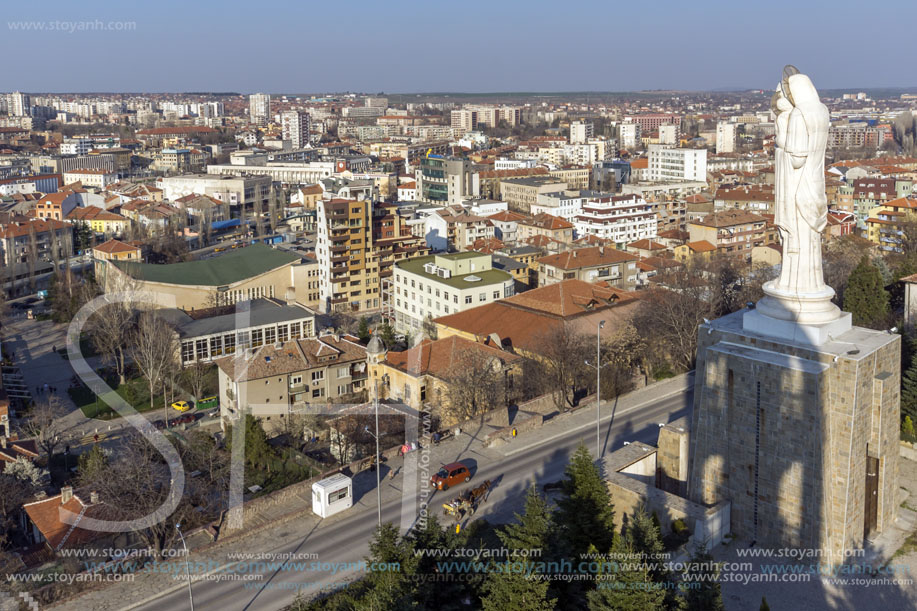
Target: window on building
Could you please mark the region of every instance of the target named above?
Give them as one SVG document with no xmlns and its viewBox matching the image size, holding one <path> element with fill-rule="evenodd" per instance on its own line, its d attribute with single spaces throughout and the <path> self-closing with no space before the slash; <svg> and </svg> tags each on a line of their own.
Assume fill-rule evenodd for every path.
<svg viewBox="0 0 917 611">
<path fill-rule="evenodd" d="M 311 379 L 313 382 L 316 381 L 324 380 L 324 370 L 319 370 L 315 371 L 311 371 Z"/>
<path fill-rule="evenodd" d="M 290 379 L 290 385 L 293 386 L 297 386 L 302 384 L 302 375 L 298 375 L 296 376 L 292 376 Z"/>
<path fill-rule="evenodd" d="M 282 342 L 288 341 L 289 337 L 289 328 L 287 324 L 277 326 L 278 336 L 278 340 Z"/>
<path fill-rule="evenodd" d="M 347 377 L 350 375 L 350 371 L 348 366 L 341 366 L 343 367 L 338 367 L 337 372 L 337 377 L 338 379 Z"/>
<path fill-rule="evenodd" d="M 272 344 L 276 342 L 276 328 L 269 328 L 265 330 L 265 344 Z"/>
<path fill-rule="evenodd" d="M 295 322 L 290 324 L 290 335 L 292 339 L 297 339 L 302 338 L 301 323 L 299 322 Z"/>
<path fill-rule="evenodd" d="M 222 337 L 213 337 L 209 339 L 210 343 L 210 352 L 211 356 L 220 356 L 223 354 L 222 341 Z"/>
<path fill-rule="evenodd" d="M 257 329 L 252 331 L 252 347 L 259 347 L 263 345 L 263 330 Z"/>
<path fill-rule="evenodd" d="M 466 297 L 465 295 L 465 304 L 471 304 L 473 299 L 471 295 L 467 295 Z"/>
<path fill-rule="evenodd" d="M 186 342 L 182 342 L 181 353 L 183 363 L 184 362 L 191 362 L 194 358 L 194 346 L 192 341 L 188 341 Z"/>
<path fill-rule="evenodd" d="M 485 302 L 486 300 L 486 293 L 480 293 L 479 296 L 479 302 Z"/>
<path fill-rule="evenodd" d="M 458 304 L 458 295 L 453 295 L 453 303 Z M 467 304 L 467 301 L 466 302 Z"/>
<path fill-rule="evenodd" d="M 223 340 L 224 348 L 226 354 L 231 354 L 235 351 L 236 339 L 235 334 L 228 334 L 223 336 Z"/>
<path fill-rule="evenodd" d="M 315 398 L 323 397 L 325 393 L 323 388 L 316 388 L 318 389 L 313 389 L 312 393 L 312 397 Z"/>
<path fill-rule="evenodd" d="M 493 298 L 495 299 L 499 299 L 500 297 L 500 291 L 494 291 L 493 294 Z"/>
</svg>

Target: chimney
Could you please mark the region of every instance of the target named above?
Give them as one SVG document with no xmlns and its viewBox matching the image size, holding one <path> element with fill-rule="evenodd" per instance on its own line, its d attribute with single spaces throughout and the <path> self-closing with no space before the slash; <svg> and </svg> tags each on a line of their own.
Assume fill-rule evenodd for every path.
<svg viewBox="0 0 917 611">
<path fill-rule="evenodd" d="M 599 254 L 603 256 L 604 254 L 604 245 L 600 245 L 599 248 Z"/>
<path fill-rule="evenodd" d="M 71 486 L 66 486 L 61 488 L 61 505 L 65 504 L 71 500 L 73 496 L 73 490 Z"/>
<path fill-rule="evenodd" d="M 90 502 L 91 504 L 95 504 L 99 503 L 99 496 L 97 491 L 91 491 L 90 494 Z"/>
</svg>

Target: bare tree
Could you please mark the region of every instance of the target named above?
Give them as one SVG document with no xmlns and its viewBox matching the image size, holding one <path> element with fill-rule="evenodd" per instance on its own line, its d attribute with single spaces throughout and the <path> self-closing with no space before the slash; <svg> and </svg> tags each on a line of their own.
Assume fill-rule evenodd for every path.
<svg viewBox="0 0 917 611">
<path fill-rule="evenodd" d="M 155 389 L 163 383 L 170 367 L 171 362 L 175 360 L 175 345 L 176 341 L 172 329 L 158 316 L 153 312 L 144 312 L 140 316 L 136 331 L 133 335 L 131 354 L 134 362 L 148 383 L 150 398 L 150 408 L 154 408 L 154 397 Z"/>
<path fill-rule="evenodd" d="M 715 305 L 711 299 L 712 288 L 700 269 L 687 267 L 666 274 L 662 280 L 667 288 L 653 288 L 644 294 L 643 305 L 634 317 L 632 323 L 640 334 L 654 342 L 654 356 L 657 363 L 667 361 L 680 370 L 688 370 L 693 366 L 697 344 L 697 329 L 704 319 L 714 317 Z"/>
<path fill-rule="evenodd" d="M 257 198 L 254 204 L 254 211 L 256 227 L 256 237 L 259 238 L 263 237 L 264 233 L 264 216 L 263 203 L 261 199 Z"/>
<path fill-rule="evenodd" d="M 276 233 L 276 228 L 279 221 L 279 216 L 278 212 L 279 206 L 279 195 L 272 183 L 269 202 L 268 215 L 269 226 L 271 234 Z"/>
<path fill-rule="evenodd" d="M 61 435 L 63 428 L 61 421 L 66 412 L 60 400 L 55 396 L 51 395 L 33 405 L 29 412 L 24 428 L 27 434 L 34 439 L 38 447 L 45 455 L 48 465 L 55 450 L 62 442 Z"/>
<path fill-rule="evenodd" d="M 134 312 L 129 301 L 113 301 L 95 313 L 89 321 L 92 343 L 105 360 L 114 364 L 121 384 L 126 383 L 125 368 L 126 347 L 132 334 L 131 324 L 133 320 Z"/>
<path fill-rule="evenodd" d="M 553 391 L 556 407 L 563 411 L 576 406 L 577 392 L 587 384 L 587 369 L 584 362 L 584 355 L 589 354 L 591 343 L 587 337 L 580 333 L 569 324 L 563 323 L 545 331 L 537 338 L 535 350 L 540 357 L 546 382 Z"/>
<path fill-rule="evenodd" d="M 38 250 L 37 233 L 33 223 L 29 223 L 29 240 L 27 252 L 27 260 L 30 290 L 34 292 L 36 288 L 35 278 L 38 260 Z"/>
<path fill-rule="evenodd" d="M 486 351 L 466 347 L 455 356 L 451 365 L 443 377 L 447 387 L 441 409 L 443 424 L 449 426 L 476 417 L 505 404 L 507 399 L 507 375 L 505 362 Z"/>
<path fill-rule="evenodd" d="M 186 383 L 190 386 L 193 393 L 195 401 L 199 401 L 203 395 L 208 376 L 216 365 L 195 360 L 184 368 L 182 377 Z"/>
<path fill-rule="evenodd" d="M 619 329 L 611 339 L 603 343 L 603 368 L 601 377 L 602 389 L 601 394 L 603 398 L 612 398 L 633 389 L 636 376 L 645 366 L 647 344 L 645 338 L 629 323 Z"/>
<path fill-rule="evenodd" d="M 141 436 L 136 436 L 122 446 L 112 463 L 92 484 L 114 519 L 125 519 L 140 518 L 156 510 L 172 492 L 169 469 L 155 448 Z M 151 526 L 133 531 L 146 543 L 155 559 L 162 559 L 164 550 L 173 546 L 177 537 L 175 524 L 180 521 L 184 527 L 193 527 L 209 517 L 202 512 L 195 511 L 187 495 L 183 494 L 182 498 L 172 515 Z"/>
</svg>

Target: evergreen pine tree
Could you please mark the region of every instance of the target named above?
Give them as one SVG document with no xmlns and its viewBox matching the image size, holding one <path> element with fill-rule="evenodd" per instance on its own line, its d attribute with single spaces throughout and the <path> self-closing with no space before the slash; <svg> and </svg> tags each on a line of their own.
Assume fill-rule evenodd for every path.
<svg viewBox="0 0 917 611">
<path fill-rule="evenodd" d="M 705 547 L 696 550 L 691 560 L 690 567 L 683 577 L 685 597 L 685 611 L 724 611 L 725 607 L 722 598 L 721 588 L 718 578 L 720 572 L 712 557 Z"/>
<path fill-rule="evenodd" d="M 844 292 L 844 310 L 852 313 L 854 325 L 875 328 L 884 325 L 888 312 L 888 294 L 885 290 L 883 280 L 879 270 L 865 255 L 849 276 L 847 286 Z"/>
<path fill-rule="evenodd" d="M 371 332 L 369 326 L 368 319 L 364 316 L 360 318 L 359 323 L 357 334 L 361 342 L 367 343 L 371 336 Z"/>
<path fill-rule="evenodd" d="M 411 532 L 409 536 L 418 562 L 416 569 L 417 574 L 427 576 L 427 579 L 420 581 L 415 594 L 415 601 L 420 609 L 462 609 L 461 601 L 475 585 L 473 580 L 467 579 L 460 581 L 439 581 L 434 577 L 439 571 L 439 565 L 445 560 L 441 550 L 451 550 L 456 548 L 456 536 L 441 526 L 436 516 L 431 513 L 422 525 Z M 425 550 L 437 550 L 437 553 L 423 553 Z"/>
<path fill-rule="evenodd" d="M 386 523 L 377 528 L 370 543 L 370 556 L 365 559 L 371 567 L 373 563 L 399 566 L 398 570 L 372 570 L 367 573 L 366 582 L 367 589 L 357 608 L 382 609 L 397 611 L 404 609 L 415 608 L 414 601 L 416 587 L 412 580 L 419 561 L 414 552 L 413 542 L 408 539 L 400 537 L 397 527 L 390 523 Z"/>
<path fill-rule="evenodd" d="M 587 593 L 588 607 L 589 611 L 663 611 L 666 607 L 666 592 L 661 587 L 657 587 L 647 563 L 636 557 L 637 553 L 627 542 L 625 537 L 617 537 L 611 549 L 614 560 L 602 561 L 596 579 L 597 588 Z"/>
<path fill-rule="evenodd" d="M 565 471 L 566 477 L 562 483 L 563 496 L 559 499 L 556 521 L 563 531 L 563 536 L 576 565 L 582 554 L 586 553 L 590 545 L 594 545 L 597 549 L 610 549 L 614 539 L 614 512 L 609 492 L 588 450 L 581 444 L 575 452 Z"/>
<path fill-rule="evenodd" d="M 526 552 L 501 562 L 496 570 L 487 575 L 483 589 L 482 606 L 485 611 L 500 611 L 507 609 L 526 611 L 545 611 L 554 609 L 557 600 L 548 598 L 549 581 L 529 576 L 540 574 L 540 567 L 535 563 L 542 561 L 548 548 L 552 525 L 551 516 L 545 500 L 532 485 L 528 491 L 523 515 L 515 514 L 516 521 L 498 530 L 497 534 L 506 549 Z M 539 561 L 532 561 L 537 557 L 536 550 L 541 554 Z"/>
<path fill-rule="evenodd" d="M 912 358 L 909 366 L 902 376 L 900 406 L 902 418 L 910 416 L 912 421 L 917 420 L 917 358 Z"/>
<path fill-rule="evenodd" d="M 78 461 L 78 475 L 81 483 L 87 484 L 95 481 L 102 476 L 108 465 L 108 458 L 99 444 L 93 444 L 90 449 L 79 456 Z"/>
</svg>

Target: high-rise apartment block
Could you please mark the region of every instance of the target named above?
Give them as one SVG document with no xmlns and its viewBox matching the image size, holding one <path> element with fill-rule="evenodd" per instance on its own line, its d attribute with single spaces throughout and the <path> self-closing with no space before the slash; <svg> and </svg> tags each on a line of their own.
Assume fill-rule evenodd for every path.
<svg viewBox="0 0 917 611">
<path fill-rule="evenodd" d="M 648 181 L 656 182 L 706 181 L 706 161 L 707 153 L 706 149 L 697 149 L 679 148 L 669 145 L 654 144 L 649 146 L 648 163 Z"/>
<path fill-rule="evenodd" d="M 370 200 L 334 199 L 317 202 L 317 229 L 316 256 L 319 262 L 320 302 L 319 309 L 326 312 L 363 311 L 379 309 L 385 305 L 385 294 L 391 281 L 393 266 L 396 261 L 429 253 L 423 237 L 413 236 L 403 219 L 389 206 L 380 204 L 374 209 Z"/>
<path fill-rule="evenodd" d="M 269 122 L 271 114 L 270 105 L 271 107 L 271 99 L 269 94 L 257 93 L 250 95 L 250 119 L 252 123 L 259 125 L 265 125 Z"/>
<path fill-rule="evenodd" d="M 572 122 L 570 126 L 570 135 L 569 140 L 571 144 L 584 144 L 590 139 L 594 137 L 594 125 L 590 122 L 580 120 Z"/>
<path fill-rule="evenodd" d="M 729 122 L 720 122 L 717 124 L 716 139 L 716 153 L 718 154 L 735 152 L 737 129 L 737 124 Z"/>
<path fill-rule="evenodd" d="M 289 110 L 281 113 L 282 135 L 283 140 L 289 140 L 293 149 L 298 149 L 305 148 L 309 143 L 309 139 L 311 127 L 311 118 L 308 112 L 293 110 Z"/>
<path fill-rule="evenodd" d="M 31 104 L 30 101 L 30 96 L 17 91 L 7 95 L 7 110 L 9 115 L 18 117 L 29 116 Z"/>
</svg>

